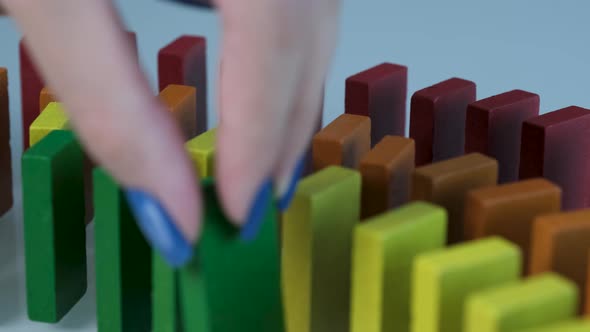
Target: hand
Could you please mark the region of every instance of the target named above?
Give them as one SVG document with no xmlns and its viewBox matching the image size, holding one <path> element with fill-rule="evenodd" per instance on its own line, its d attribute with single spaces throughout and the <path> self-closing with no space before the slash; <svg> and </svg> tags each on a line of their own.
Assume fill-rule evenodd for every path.
<svg viewBox="0 0 590 332">
<path fill-rule="evenodd" d="M 151 244 L 173 265 L 182 265 L 190 258 L 191 248 L 199 239 L 202 203 L 193 168 L 185 150 L 179 128 L 155 97 L 135 61 L 112 3 L 107 1 L 53 0 L 0 0 L 11 16 L 15 18 L 23 31 L 32 57 L 51 88 L 63 103 L 73 126 L 89 154 L 127 189 L 127 196 L 138 222 Z M 288 205 L 301 167 L 297 168 L 313 133 L 323 95 L 323 85 L 336 40 L 339 5 L 339 0 L 219 0 L 216 4 L 221 14 L 224 33 L 219 93 L 220 102 L 216 160 L 216 175 L 219 195 L 227 215 L 240 227 L 246 236 L 255 236 L 260 219 L 256 203 L 275 192 L 283 209 Z"/>
</svg>

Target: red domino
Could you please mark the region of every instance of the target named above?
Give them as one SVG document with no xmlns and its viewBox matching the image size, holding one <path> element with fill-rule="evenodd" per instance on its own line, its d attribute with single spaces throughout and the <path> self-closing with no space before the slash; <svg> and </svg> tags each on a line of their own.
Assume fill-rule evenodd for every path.
<svg viewBox="0 0 590 332">
<path fill-rule="evenodd" d="M 415 140 L 416 152 L 416 166 L 419 166 L 463 155 L 465 145 L 465 117 L 467 105 L 476 100 L 476 83 L 458 78 L 452 78 L 416 92 L 411 99 L 410 124 L 410 137 Z"/>
<path fill-rule="evenodd" d="M 372 146 L 378 143 L 385 135 L 390 135 L 405 136 L 405 116 L 407 92 L 407 67 L 389 63 L 384 63 L 350 77 L 346 80 L 345 103 L 345 113 L 352 114 L 370 116 L 372 124 L 371 133 Z"/>
<path fill-rule="evenodd" d="M 590 207 L 590 153 L 587 149 L 590 145 L 590 110 L 575 106 L 572 106 L 532 118 L 523 123 L 522 136 L 520 174 L 520 178 L 524 179 L 542 176 L 562 187 L 563 192 L 562 200 L 563 210 L 570 210 Z"/>
<path fill-rule="evenodd" d="M 195 87 L 197 92 L 196 102 L 197 118 L 197 135 L 207 131 L 207 91 L 206 50 L 206 38 L 195 36 L 181 36 L 170 44 L 161 49 L 158 55 L 158 67 L 159 87 L 160 91 L 172 84 L 185 85 Z"/>
<path fill-rule="evenodd" d="M 499 183 L 516 181 L 519 176 L 521 129 L 524 121 L 539 114 L 540 97 L 536 94 L 520 90 L 511 91 L 480 100 L 469 105 L 467 109 L 465 135 L 465 153 L 478 152 L 497 159 L 499 163 Z"/>
<path fill-rule="evenodd" d="M 29 146 L 29 128 L 33 121 L 36 119 L 40 112 L 39 104 L 40 94 L 41 91 L 45 85 L 43 80 L 32 60 L 29 56 L 24 40 L 21 39 L 19 46 L 19 56 L 20 64 L 21 86 L 22 123 L 23 143 L 23 150 L 26 150 Z"/>
</svg>

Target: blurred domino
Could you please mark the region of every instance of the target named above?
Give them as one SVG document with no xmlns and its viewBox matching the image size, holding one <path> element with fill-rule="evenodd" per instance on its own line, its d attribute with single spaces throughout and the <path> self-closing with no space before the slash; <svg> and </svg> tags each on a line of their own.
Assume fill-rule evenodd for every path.
<svg viewBox="0 0 590 332">
<path fill-rule="evenodd" d="M 530 329 L 522 330 L 522 332 L 586 332 L 590 331 L 590 320 L 586 319 L 579 319 L 577 320 L 571 320 L 542 327 L 534 328 Z"/>
<path fill-rule="evenodd" d="M 22 39 L 19 44 L 19 55 L 21 86 L 21 100 L 22 108 L 21 112 L 22 120 L 23 146 L 23 151 L 27 149 L 30 143 L 29 134 L 29 129 L 31 125 L 38 116 L 40 112 L 40 93 L 45 85 L 45 83 L 29 55 L 28 48 L 24 39 Z"/>
<path fill-rule="evenodd" d="M 40 112 L 43 112 L 48 105 L 53 102 L 58 102 L 58 101 L 56 97 L 50 89 L 46 87 L 45 87 L 41 90 L 40 95 L 40 109 L 39 107 Z"/>
<path fill-rule="evenodd" d="M 13 206 L 12 175 L 12 163 L 10 140 L 10 114 L 9 107 L 8 84 L 8 74 L 6 68 L 0 68 L 0 216 L 7 212 Z"/>
<path fill-rule="evenodd" d="M 161 91 L 159 96 L 162 101 L 176 120 L 181 128 L 185 140 L 190 140 L 197 134 L 196 125 L 196 90 L 192 87 L 180 85 L 170 85 Z"/>
<path fill-rule="evenodd" d="M 216 137 L 216 133 L 217 129 L 214 128 L 203 133 L 187 142 L 185 146 L 193 162 L 194 162 L 197 173 L 202 178 L 213 176 L 214 172 L 214 157 Z"/>
<path fill-rule="evenodd" d="M 57 130 L 66 130 L 70 128 L 69 120 L 65 112 L 61 103 L 51 102 L 39 115 L 30 126 L 30 146 L 34 145 L 41 140 L 51 132 Z"/>
</svg>

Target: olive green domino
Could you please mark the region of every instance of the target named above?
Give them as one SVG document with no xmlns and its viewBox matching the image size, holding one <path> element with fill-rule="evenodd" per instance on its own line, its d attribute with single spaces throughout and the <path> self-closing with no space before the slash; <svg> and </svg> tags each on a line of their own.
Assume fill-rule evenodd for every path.
<svg viewBox="0 0 590 332">
<path fill-rule="evenodd" d="M 98 332 L 142 332 L 151 330 L 151 294 L 152 290 L 151 269 L 151 250 L 140 231 L 131 214 L 123 193 L 115 181 L 103 169 L 95 169 L 93 173 L 94 189 L 95 223 L 95 255 L 97 315 Z"/>
<path fill-rule="evenodd" d="M 87 276 L 83 167 L 83 152 L 73 133 L 68 131 L 53 131 L 25 152 L 22 158 L 22 172 L 26 278 L 27 307 L 29 318 L 34 321 L 53 323 L 60 321 L 87 291 Z"/>
<path fill-rule="evenodd" d="M 455 245 L 418 256 L 414 263 L 413 270 L 412 301 L 412 332 L 463 332 L 464 304 L 469 295 L 483 289 L 517 280 L 521 274 L 522 259 L 519 248 L 510 242 L 498 237 L 491 237 Z"/>
<path fill-rule="evenodd" d="M 590 319 L 580 320 L 571 320 L 559 323 L 547 325 L 542 327 L 534 328 L 530 329 L 522 330 L 522 332 L 590 332 Z"/>
</svg>

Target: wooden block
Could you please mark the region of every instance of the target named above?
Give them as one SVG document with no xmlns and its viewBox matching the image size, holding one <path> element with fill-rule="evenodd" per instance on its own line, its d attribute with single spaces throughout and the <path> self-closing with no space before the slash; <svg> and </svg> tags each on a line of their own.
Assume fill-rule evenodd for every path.
<svg viewBox="0 0 590 332">
<path fill-rule="evenodd" d="M 513 90 L 508 92 L 477 101 L 468 106 L 466 118 L 465 137 L 465 153 L 478 152 L 492 157 L 499 161 L 499 183 L 511 182 L 518 179 L 520 152 L 521 130 L 524 121 L 539 114 L 540 99 L 538 95 L 520 90 Z"/>
<path fill-rule="evenodd" d="M 22 162 L 23 201 L 25 249 L 27 304 L 29 318 L 34 321 L 53 323 L 58 321 L 75 305 L 85 292 L 87 287 L 85 240 L 83 171 L 83 156 L 82 151 L 73 134 L 67 131 L 53 131 L 24 154 Z"/>
<path fill-rule="evenodd" d="M 8 83 L 8 74 L 6 68 L 0 68 L 0 216 L 7 212 L 13 206 L 12 177 L 12 164 L 10 140 L 10 113 L 9 106 Z"/>
<path fill-rule="evenodd" d="M 193 87 L 178 85 L 170 85 L 161 91 L 159 96 L 169 111 L 169 112 L 173 114 L 182 130 L 185 140 L 189 140 L 196 136 L 196 118 L 195 111 L 196 113 L 195 105 L 196 91 Z"/>
<path fill-rule="evenodd" d="M 517 280 L 520 276 L 521 266 L 521 257 L 518 247 L 507 241 L 498 237 L 488 238 L 460 244 L 443 249 L 419 255 L 414 262 L 412 288 L 412 332 L 443 332 L 480 331 L 471 329 L 463 329 L 463 320 L 465 315 L 464 304 L 470 294 L 494 286 Z"/>
<path fill-rule="evenodd" d="M 361 159 L 360 165 L 359 169 L 362 175 L 362 212 L 361 216 L 363 220 L 370 217 L 386 211 L 391 208 L 397 207 L 407 202 L 410 198 L 411 178 L 414 170 L 415 148 L 414 140 L 397 136 L 387 136 Z"/>
<path fill-rule="evenodd" d="M 535 177 L 544 177 L 560 186 L 563 191 L 563 209 L 568 210 L 590 207 L 590 155 L 587 150 L 590 145 L 590 110 L 574 106 L 572 106 L 527 120 L 523 123 L 520 171 L 520 179 Z"/>
<path fill-rule="evenodd" d="M 40 93 L 45 85 L 45 83 L 36 66 L 29 55 L 28 48 L 24 39 L 21 39 L 19 46 L 19 54 L 21 85 L 22 124 L 23 142 L 23 151 L 29 147 L 30 140 L 29 137 L 29 129 L 31 125 L 38 116 L 40 112 Z"/>
<path fill-rule="evenodd" d="M 96 217 L 95 222 L 95 254 L 97 321 L 99 332 L 110 332 L 151 331 L 151 298 L 152 294 L 151 273 L 151 250 L 137 226 L 131 214 L 125 198 L 116 182 L 102 169 L 96 169 L 94 173 Z"/>
<path fill-rule="evenodd" d="M 227 220 L 222 211 L 212 179 L 208 177 L 203 184 L 205 209 L 204 226 L 193 261 L 181 269 L 179 273 L 182 314 L 184 331 L 189 332 L 197 331 L 224 332 L 244 331 L 245 332 L 284 332 L 283 307 L 281 301 L 280 272 L 280 259 L 277 228 L 276 209 L 271 199 L 266 204 L 266 212 L 260 232 L 255 240 L 251 241 L 242 240 L 238 229 Z"/>
<path fill-rule="evenodd" d="M 353 230 L 360 218 L 361 176 L 357 171 L 335 166 L 331 166 L 309 176 L 302 180 L 298 186 L 293 202 L 283 217 L 282 256 L 282 273 L 283 301 L 285 305 L 287 322 L 287 331 L 308 332 L 325 331 L 349 331 L 351 270 Z"/>
<path fill-rule="evenodd" d="M 48 105 L 43 112 L 39 114 L 39 115 L 30 126 L 30 146 L 34 145 L 41 140 L 51 132 L 57 130 L 66 130 L 70 128 L 69 120 L 63 108 L 62 104 L 54 102 Z"/>
<path fill-rule="evenodd" d="M 202 178 L 210 177 L 214 175 L 214 167 L 215 169 L 214 161 L 216 134 L 216 127 L 188 141 L 185 146 L 193 162 L 194 162 L 197 173 Z"/>
<path fill-rule="evenodd" d="M 407 90 L 407 67 L 389 63 L 383 63 L 350 77 L 346 80 L 345 103 L 345 113 L 367 116 L 371 117 L 372 123 L 371 138 L 372 146 L 380 142 L 383 137 L 387 135 L 405 136 L 405 122 Z"/>
<path fill-rule="evenodd" d="M 371 130 L 371 122 L 370 118 L 363 116 L 347 114 L 343 114 L 329 124 L 314 136 L 312 144 L 314 169 L 317 171 L 329 166 L 342 166 L 355 169 L 358 167 L 361 159 L 371 148 L 370 134 Z"/>
<path fill-rule="evenodd" d="M 196 87 L 196 130 L 195 135 L 201 134 L 207 130 L 207 75 L 206 52 L 206 38 L 198 36 L 187 36 L 185 35 L 178 38 L 160 50 L 158 56 L 158 67 L 159 89 L 161 91 L 171 84 L 175 84 Z"/>
<path fill-rule="evenodd" d="M 452 78 L 416 92 L 411 99 L 410 137 L 416 141 L 416 166 L 421 166 L 430 163 L 464 155 L 465 141 L 465 116 L 468 104 L 476 101 L 476 83 L 459 78 Z"/>
<path fill-rule="evenodd" d="M 590 249 L 590 209 L 569 212 L 549 214 L 538 216 L 535 220 L 532 235 L 530 266 L 529 270 L 531 274 L 539 274 L 544 272 L 553 271 L 562 275 L 575 282 L 581 294 L 586 294 L 588 277 L 588 253 Z M 580 302 L 580 313 L 584 307 L 584 303 Z"/>
<path fill-rule="evenodd" d="M 57 98 L 52 92 L 49 88 L 45 87 L 41 90 L 40 95 L 40 112 L 43 112 L 48 105 L 53 102 L 58 102 Z"/>
<path fill-rule="evenodd" d="M 496 235 L 506 238 L 519 246 L 523 254 L 524 266 L 528 268 L 530 248 L 532 238 L 533 222 L 537 216 L 548 213 L 559 212 L 561 203 L 561 189 L 545 179 L 531 179 L 497 186 L 476 189 L 468 193 L 465 206 L 465 239 L 473 239 Z"/>
<path fill-rule="evenodd" d="M 574 317 L 577 304 L 577 292 L 575 286 L 571 282 L 552 273 L 548 273 L 524 280 L 496 287 L 476 293 L 467 300 L 466 309 L 465 331 L 490 332 L 498 332 L 519 331 L 529 328 L 541 327 L 567 320 Z"/>
<path fill-rule="evenodd" d="M 495 185 L 497 181 L 498 163 L 493 159 L 477 153 L 471 154 L 435 163 L 417 168 L 413 175 L 412 192 L 411 196 L 412 200 L 425 200 L 443 206 L 449 212 L 448 239 L 449 243 L 456 243 L 462 240 L 464 232 L 464 207 L 466 195 L 470 190 Z"/>
<path fill-rule="evenodd" d="M 586 332 L 590 331 L 590 320 L 586 319 L 578 319 L 576 320 L 570 320 L 547 326 L 523 330 L 523 332 Z"/>
<path fill-rule="evenodd" d="M 419 254 L 443 247 L 446 242 L 446 211 L 440 207 L 422 202 L 414 202 L 370 219 L 364 224 L 357 226 L 354 232 L 352 299 L 351 312 L 351 332 L 409 331 L 411 319 L 410 312 L 410 297 L 412 264 L 415 257 Z"/>
</svg>

